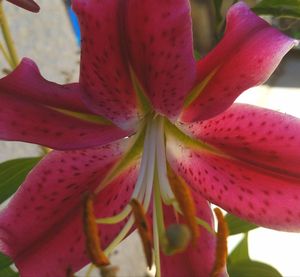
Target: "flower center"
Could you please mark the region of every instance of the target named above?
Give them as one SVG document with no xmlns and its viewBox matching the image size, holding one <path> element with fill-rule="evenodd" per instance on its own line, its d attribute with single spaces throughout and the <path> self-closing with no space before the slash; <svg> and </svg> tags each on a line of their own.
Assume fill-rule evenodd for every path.
<svg viewBox="0 0 300 277">
<path fill-rule="evenodd" d="M 107 247 L 104 252 L 107 256 L 122 241 L 135 224 L 139 232 L 143 243 L 147 260 L 152 262 L 152 247 L 154 250 L 154 259 L 156 267 L 156 276 L 160 276 L 160 250 L 169 255 L 183 251 L 188 245 L 191 240 L 194 244 L 199 234 L 198 223 L 211 231 L 210 226 L 196 217 L 196 208 L 192 196 L 186 183 L 180 176 L 177 176 L 168 164 L 166 156 L 165 137 L 165 128 L 166 120 L 161 116 L 156 115 L 150 119 L 146 119 L 144 128 L 136 135 L 136 139 L 133 148 L 128 151 L 127 155 L 112 171 L 99 186 L 94 193 L 98 193 L 103 187 L 103 185 L 108 184 L 118 172 L 124 168 L 124 164 L 129 163 L 134 155 L 134 149 L 139 149 L 138 153 L 142 153 L 138 177 L 130 200 L 127 206 L 118 214 L 112 217 L 95 219 L 96 224 L 115 224 L 127 219 L 127 221 L 123 228 L 111 243 Z M 185 218 L 184 223 L 175 222 L 165 229 L 163 206 L 172 205 L 175 216 L 174 218 L 178 218 L 177 214 Z M 149 230 L 150 224 L 147 223 L 147 212 L 153 207 L 153 230 Z M 154 202 L 151 207 L 151 200 Z"/>
</svg>

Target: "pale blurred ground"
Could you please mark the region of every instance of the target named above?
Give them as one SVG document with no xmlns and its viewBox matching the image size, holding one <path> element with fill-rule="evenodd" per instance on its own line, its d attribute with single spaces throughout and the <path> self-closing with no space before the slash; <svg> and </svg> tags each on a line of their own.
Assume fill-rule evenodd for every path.
<svg viewBox="0 0 300 277">
<path fill-rule="evenodd" d="M 64 7 L 60 0 L 40 0 L 41 11 L 37 16 L 5 3 L 5 7 L 20 57 L 25 56 L 34 59 L 37 63 L 43 75 L 48 79 L 61 83 L 77 80 L 78 72 L 79 51 Z M 240 101 L 261 105 L 300 117 L 300 93 L 299 89 L 300 75 L 300 58 L 298 53 L 290 55 L 287 63 L 277 71 L 276 76 L 272 78 L 270 84 L 278 86 L 274 89 L 267 86 L 252 89 L 241 96 Z M 253 259 L 264 261 L 274 265 L 285 277 L 300 277 L 299 253 L 300 245 L 300 234 L 288 234 L 260 228 L 250 233 L 250 254 Z M 146 267 L 138 236 L 134 235 L 112 254 L 112 264 L 120 266 L 119 276 L 146 276 Z M 40 149 L 36 146 L 27 144 L 0 142 L 0 161 L 17 157 L 39 155 Z M 233 236 L 229 241 L 230 250 L 237 242 L 240 236 Z M 6 66 L 0 53 L 1 68 Z M 91 276 L 97 276 L 96 272 Z"/>
</svg>

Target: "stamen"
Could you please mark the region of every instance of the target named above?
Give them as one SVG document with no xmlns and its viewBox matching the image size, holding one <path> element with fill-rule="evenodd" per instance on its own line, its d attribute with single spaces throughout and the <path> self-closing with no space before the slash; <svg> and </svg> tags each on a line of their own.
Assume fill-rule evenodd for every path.
<svg viewBox="0 0 300 277">
<path fill-rule="evenodd" d="M 161 194 L 164 201 L 165 202 L 169 204 L 170 200 L 174 198 L 173 192 L 172 191 L 167 177 L 166 156 L 165 144 L 164 129 L 164 122 L 163 118 L 161 118 L 158 124 L 157 133 L 157 137 L 156 141 L 157 141 L 156 151 L 157 159 L 156 158 L 157 164 L 157 171 L 160 187 Z"/>
<path fill-rule="evenodd" d="M 154 167 L 155 157 L 154 153 L 155 141 L 155 124 L 150 121 L 146 131 L 144 147 L 144 150 L 141 163 L 140 171 L 136 185 L 133 193 L 131 198 L 137 198 L 139 202 L 143 202 L 143 205 L 146 211 L 148 209 L 150 202 L 153 183 Z M 131 215 L 128 220 L 119 233 L 104 251 L 105 254 L 109 254 L 125 237 L 133 226 L 134 220 Z"/>
<path fill-rule="evenodd" d="M 89 193 L 88 195 L 86 195 L 84 199 L 83 220 L 84 232 L 86 236 L 86 242 L 87 252 L 89 257 L 93 264 L 94 264 L 99 267 L 110 264 L 109 260 L 108 259 L 101 248 L 101 246 L 98 227 L 96 221 L 96 219 L 94 213 L 93 202 L 92 197 Z"/>
<path fill-rule="evenodd" d="M 115 224 L 120 222 L 126 218 L 130 213 L 131 209 L 130 206 L 125 206 L 125 207 L 120 213 L 116 215 L 111 217 L 99 218 L 96 219 L 96 223 L 99 224 Z"/>
<path fill-rule="evenodd" d="M 90 263 L 85 275 L 85 277 L 90 277 L 93 275 L 91 275 L 94 269 L 96 268 L 94 264 Z"/>
<path fill-rule="evenodd" d="M 171 224 L 167 229 L 164 235 L 163 240 L 163 245 L 162 249 L 166 255 L 171 255 L 182 252 L 186 249 L 190 242 L 192 237 L 190 229 L 185 225 L 183 224 Z"/>
<path fill-rule="evenodd" d="M 137 228 L 142 241 L 143 247 L 147 262 L 148 267 L 151 268 L 153 264 L 153 260 L 152 249 L 153 242 L 151 228 L 149 221 L 146 215 L 143 207 L 136 199 L 132 199 L 130 203 L 132 207 L 132 209 L 135 219 L 135 224 Z"/>
<path fill-rule="evenodd" d="M 115 266 L 114 266 L 108 265 L 110 266 L 105 266 L 101 267 L 100 272 L 102 277 L 116 277 L 117 275 L 118 270 L 119 272 L 119 267 Z"/>
<path fill-rule="evenodd" d="M 213 270 L 211 274 L 211 277 L 216 277 L 223 276 L 224 271 L 226 271 L 226 263 L 228 252 L 227 247 L 228 227 L 223 215 L 220 209 L 215 207 L 214 211 L 218 221 L 217 239 L 216 252 L 216 258 Z"/>
<path fill-rule="evenodd" d="M 105 254 L 108 255 L 114 250 L 114 248 L 118 246 L 120 242 L 124 239 L 132 227 L 134 223 L 134 220 L 132 216 L 130 216 L 128 220 L 119 233 L 114 239 L 108 246 L 104 251 Z"/>
<path fill-rule="evenodd" d="M 176 175 L 169 165 L 168 166 L 168 176 L 170 183 L 171 188 L 177 200 L 181 210 L 183 214 L 187 224 L 190 229 L 192 237 L 192 240 L 193 244 L 196 244 L 197 239 L 199 236 L 199 230 L 198 225 L 196 219 L 196 207 L 191 193 L 187 185 L 183 179 L 180 176 Z"/>
<path fill-rule="evenodd" d="M 209 223 L 202 219 L 198 217 L 196 217 L 196 220 L 197 224 L 204 228 L 206 231 L 214 235 L 215 235 L 215 231 L 214 230 Z"/>
</svg>

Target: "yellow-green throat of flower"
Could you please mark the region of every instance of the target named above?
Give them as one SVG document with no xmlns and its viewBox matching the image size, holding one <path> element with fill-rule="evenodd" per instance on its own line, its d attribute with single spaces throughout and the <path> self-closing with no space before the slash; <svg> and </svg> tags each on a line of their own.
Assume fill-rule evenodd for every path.
<svg viewBox="0 0 300 277">
<path fill-rule="evenodd" d="M 91 260 L 96 266 L 100 267 L 109 264 L 107 257 L 114 249 L 128 234 L 134 225 L 137 228 L 141 238 L 148 266 L 150 269 L 154 263 L 156 267 L 156 276 L 160 277 L 160 250 L 166 255 L 172 255 L 184 251 L 190 244 L 195 245 L 199 235 L 199 225 L 203 227 L 210 232 L 214 233 L 210 225 L 206 222 L 197 217 L 195 204 L 191 193 L 188 186 L 184 180 L 174 172 L 167 161 L 166 152 L 166 133 L 171 136 L 176 132 L 176 137 L 182 140 L 187 140 L 187 143 L 193 143 L 192 139 L 188 138 L 176 127 L 162 116 L 156 115 L 145 119 L 140 129 L 135 135 L 132 145 L 124 156 L 106 176 L 93 193 L 98 193 L 106 186 L 121 172 L 137 159 L 141 159 L 138 176 L 130 199 L 125 207 L 121 212 L 114 216 L 105 218 L 96 218 L 89 214 L 93 212 L 90 206 L 90 201 L 85 201 L 84 225 L 92 225 L 84 228 L 87 239 L 87 248 L 91 247 L 96 249 L 87 249 Z M 122 229 L 110 244 L 103 250 L 101 249 L 97 230 L 93 225 L 100 224 L 116 224 L 126 219 L 127 220 Z M 175 218 L 179 215 L 184 218 L 184 223 L 179 222 L 174 222 L 166 227 L 163 209 L 164 205 L 173 207 Z M 152 218 L 150 220 L 149 212 L 152 212 Z M 184 137 L 180 138 L 179 131 Z M 198 147 L 206 147 L 203 145 L 198 145 Z"/>
</svg>

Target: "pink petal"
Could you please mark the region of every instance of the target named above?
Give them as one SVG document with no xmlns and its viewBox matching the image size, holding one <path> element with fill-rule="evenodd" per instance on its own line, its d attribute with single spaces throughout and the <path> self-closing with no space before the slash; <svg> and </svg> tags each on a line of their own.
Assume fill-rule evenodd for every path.
<svg viewBox="0 0 300 277">
<path fill-rule="evenodd" d="M 58 108 L 62 108 L 80 112 L 90 112 L 88 108 L 83 103 L 81 100 L 81 92 L 79 84 L 60 85 L 46 80 L 42 77 L 36 64 L 31 60 L 27 58 L 24 58 L 15 70 L 7 76 L 0 80 L 0 89 L 11 95 L 27 99 L 29 101 L 36 102 Z"/>
<path fill-rule="evenodd" d="M 230 9 L 227 16 L 227 26 L 225 36 L 215 49 L 208 54 L 198 65 L 198 82 L 200 83 L 216 69 L 216 72 L 197 98 L 182 112 L 180 120 L 184 122 L 192 122 L 207 119 L 220 113 L 227 109 L 242 92 L 251 87 L 256 86 L 266 81 L 278 65 L 285 54 L 296 44 L 295 40 L 289 38 L 275 29 L 271 27 L 265 22 L 250 11 L 244 3 L 240 2 Z"/>
<path fill-rule="evenodd" d="M 171 256 L 165 256 L 161 251 L 161 269 L 163 277 L 180 277 L 184 276 L 195 277 L 208 277 L 212 271 L 215 259 L 216 241 L 215 236 L 207 231 L 202 227 L 200 227 L 200 236 L 195 246 L 191 245 L 183 253 L 179 253 Z M 205 199 L 198 195 L 196 198 L 198 217 L 207 222 L 213 227 L 213 217 L 209 205 Z M 177 223 L 176 218 L 172 209 L 165 206 L 164 209 L 164 213 L 167 226 L 170 224 Z M 184 222 L 184 220 L 180 215 L 179 222 Z"/>
<path fill-rule="evenodd" d="M 13 258 L 22 276 L 38 277 L 49 276 L 66 276 L 66 270 L 70 266 L 75 272 L 89 262 L 85 252 L 85 247 L 82 222 L 82 197 L 85 192 L 93 190 L 101 181 L 105 175 L 120 158 L 126 148 L 124 144 L 115 143 L 104 147 L 85 150 L 62 152 L 54 151 L 48 155 L 28 177 L 7 207 L 0 215 L 0 226 L 1 250 Z M 136 164 L 134 164 L 118 177 L 97 196 L 95 207 L 98 216 L 105 217 L 117 213 L 127 204 L 136 180 Z M 121 224 L 101 226 L 101 239 L 104 247 L 110 242 L 119 230 Z"/>
<path fill-rule="evenodd" d="M 12 3 L 29 11 L 34 12 L 38 12 L 40 8 L 34 1 L 30 0 L 7 0 L 7 1 Z"/>
<path fill-rule="evenodd" d="M 154 107 L 158 112 L 172 118 L 177 117 L 182 107 L 184 98 L 191 89 L 194 84 L 196 75 L 196 64 L 193 54 L 193 46 L 190 10 L 190 4 L 188 0 L 174 0 L 170 2 L 169 0 L 134 0 L 132 1 L 127 1 L 128 14 L 126 19 L 128 36 L 130 60 L 135 71 Z"/>
<path fill-rule="evenodd" d="M 220 154 L 208 152 L 207 150 L 191 149 L 179 142 L 173 137 L 169 136 L 167 144 L 168 154 L 168 159 L 172 166 L 190 185 L 193 189 L 211 202 L 216 204 L 231 213 L 255 223 L 263 226 L 280 230 L 293 231 L 300 231 L 300 206 L 299 202 L 300 196 L 300 176 L 291 176 L 287 174 L 277 172 L 267 168 L 230 157 L 225 157 Z"/>
<path fill-rule="evenodd" d="M 131 126 L 136 122 L 138 116 L 137 101 L 131 82 L 126 54 L 123 45 L 124 42 L 123 23 L 121 22 L 124 11 L 120 8 L 120 1 L 116 0 L 104 1 L 93 1 L 73 0 L 73 7 L 79 18 L 82 36 L 82 46 L 81 63 L 80 82 L 85 90 L 83 96 L 85 101 L 89 107 L 99 114 L 103 115 L 124 128 Z"/>
<path fill-rule="evenodd" d="M 224 152 L 233 157 L 256 166 L 282 174 L 299 177 L 300 161 L 300 154 L 299 150 L 300 142 L 300 119 L 274 111 L 249 105 L 241 104 L 235 104 L 227 110 L 227 111 L 212 119 L 183 126 L 186 132 L 192 136 L 212 145 L 220 149 Z"/>
<path fill-rule="evenodd" d="M 15 97 L 8 94 L 0 94 L 0 100 L 1 104 L 0 111 L 0 138 L 7 140 L 16 140 L 41 144 L 56 149 L 71 149 L 82 148 L 106 144 L 111 141 L 125 137 L 128 133 L 112 125 L 102 125 L 95 123 L 85 121 L 71 117 L 42 106 Z"/>
</svg>

